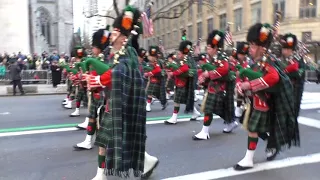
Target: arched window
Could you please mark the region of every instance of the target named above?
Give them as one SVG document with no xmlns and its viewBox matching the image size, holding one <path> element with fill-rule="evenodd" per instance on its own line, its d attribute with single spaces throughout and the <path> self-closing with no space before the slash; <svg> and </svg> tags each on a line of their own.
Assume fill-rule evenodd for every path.
<svg viewBox="0 0 320 180">
<path fill-rule="evenodd" d="M 48 44 L 51 45 L 51 17 L 48 10 L 42 7 L 38 9 L 38 20 L 40 27 L 40 31 L 41 35 L 43 35 L 47 41 Z"/>
</svg>

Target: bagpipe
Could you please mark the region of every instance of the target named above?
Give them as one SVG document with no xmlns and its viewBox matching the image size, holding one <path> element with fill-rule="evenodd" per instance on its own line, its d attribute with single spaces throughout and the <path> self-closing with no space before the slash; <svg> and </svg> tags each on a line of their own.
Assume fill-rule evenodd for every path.
<svg viewBox="0 0 320 180">
<path fill-rule="evenodd" d="M 224 52 L 218 51 L 218 55 L 215 57 L 214 57 L 213 61 L 205 63 L 205 64 L 200 65 L 200 67 L 203 72 L 206 71 L 213 71 L 217 69 L 219 67 L 223 66 L 222 61 L 228 61 L 228 58 Z M 229 67 L 229 71 L 228 74 L 220 78 L 219 80 L 224 81 L 234 81 L 236 79 L 236 75 L 235 72 L 231 71 Z"/>
</svg>

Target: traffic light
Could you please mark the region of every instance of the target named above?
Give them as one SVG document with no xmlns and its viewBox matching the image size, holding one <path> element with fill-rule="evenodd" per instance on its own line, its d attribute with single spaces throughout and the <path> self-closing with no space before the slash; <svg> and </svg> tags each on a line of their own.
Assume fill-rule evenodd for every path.
<svg viewBox="0 0 320 180">
<path fill-rule="evenodd" d="M 185 41 L 186 39 L 186 30 L 184 30 L 183 29 L 182 34 L 181 40 Z"/>
</svg>

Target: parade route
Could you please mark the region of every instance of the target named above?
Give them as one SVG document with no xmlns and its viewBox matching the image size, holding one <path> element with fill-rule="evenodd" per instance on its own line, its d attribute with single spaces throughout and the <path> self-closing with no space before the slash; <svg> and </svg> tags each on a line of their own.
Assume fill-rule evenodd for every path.
<svg viewBox="0 0 320 180">
<path fill-rule="evenodd" d="M 202 124 L 201 118 L 197 121 L 189 121 L 190 114 L 183 114 L 184 106 L 181 107 L 181 118 L 178 124 L 170 126 L 162 124 L 164 120 L 170 118 L 172 111 L 172 101 L 166 110 L 162 112 L 159 103 L 155 102 L 152 107 L 152 112 L 148 113 L 147 130 L 147 150 L 149 154 L 159 158 L 160 164 L 150 179 L 155 180 L 165 179 L 170 180 L 207 180 L 211 179 L 232 180 L 284 180 L 288 179 L 297 180 L 318 180 L 320 175 L 320 143 L 319 139 L 320 133 L 320 117 L 317 109 L 302 109 L 300 115 L 301 148 L 295 147 L 281 153 L 273 162 L 267 162 L 264 151 L 265 142 L 259 141 L 255 157 L 256 167 L 252 170 L 237 172 L 230 168 L 238 162 L 244 155 L 247 144 L 246 132 L 240 127 L 230 134 L 222 134 L 223 121 L 214 116 L 215 120 L 211 126 L 210 135 L 211 139 L 204 141 L 193 141 L 192 136 L 201 130 Z M 89 180 L 95 176 L 97 164 L 97 146 L 88 151 L 74 151 L 72 146 L 84 140 L 85 131 L 77 129 L 73 126 L 83 121 L 87 112 L 83 107 L 81 117 L 68 117 L 75 110 L 66 110 L 61 107 L 61 101 L 65 96 L 35 96 L 2 98 L 1 112 L 11 112 L 5 115 L 0 115 L 0 180 Z M 315 99 L 315 93 L 304 97 L 310 96 Z M 118 178 L 107 178 L 113 180 Z"/>
</svg>

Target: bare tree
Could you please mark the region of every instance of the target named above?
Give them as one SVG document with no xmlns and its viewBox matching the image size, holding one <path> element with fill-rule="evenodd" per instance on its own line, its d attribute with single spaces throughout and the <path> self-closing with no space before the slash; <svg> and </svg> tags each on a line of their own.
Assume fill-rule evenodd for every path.
<svg viewBox="0 0 320 180">
<path fill-rule="evenodd" d="M 85 33 L 83 37 L 82 46 L 86 49 L 90 49 L 91 47 L 89 35 Z"/>
<path fill-rule="evenodd" d="M 194 4 L 200 3 L 196 0 L 186 0 L 177 5 L 169 8 L 169 9 L 165 11 L 161 11 L 156 13 L 152 15 L 153 17 L 153 21 L 155 21 L 161 19 L 175 19 L 179 18 L 183 15 L 185 11 L 192 7 L 193 3 Z M 203 6 L 206 6 L 214 10 L 215 7 L 216 6 L 213 6 L 209 0 L 203 0 L 202 3 Z M 181 10 L 175 13 L 171 13 L 172 9 L 176 9 L 177 8 Z M 214 12 L 216 11 L 212 11 Z"/>
<path fill-rule="evenodd" d="M 170 7 L 168 10 L 164 11 L 157 12 L 153 14 L 152 13 L 153 21 L 156 21 L 160 19 L 176 19 L 181 17 L 184 13 L 187 10 L 194 4 L 200 3 L 196 0 L 186 0 L 175 6 Z M 90 18 L 95 16 L 111 18 L 111 19 L 115 19 L 116 18 L 112 16 L 107 14 L 107 15 L 94 14 L 86 15 L 84 12 L 84 16 L 87 18 Z M 118 5 L 117 0 L 113 0 L 113 6 L 115 13 L 116 11 L 116 16 L 119 16 L 120 14 L 119 8 Z M 209 0 L 203 0 L 202 3 L 203 6 L 206 6 L 212 9 L 215 9 L 215 6 L 212 5 Z M 172 9 L 177 9 L 177 8 L 181 10 L 175 13 L 171 13 Z M 146 8 L 150 1 L 151 0 L 146 0 L 145 6 Z M 127 0 L 125 2 L 127 6 L 130 2 L 130 0 Z"/>
</svg>

